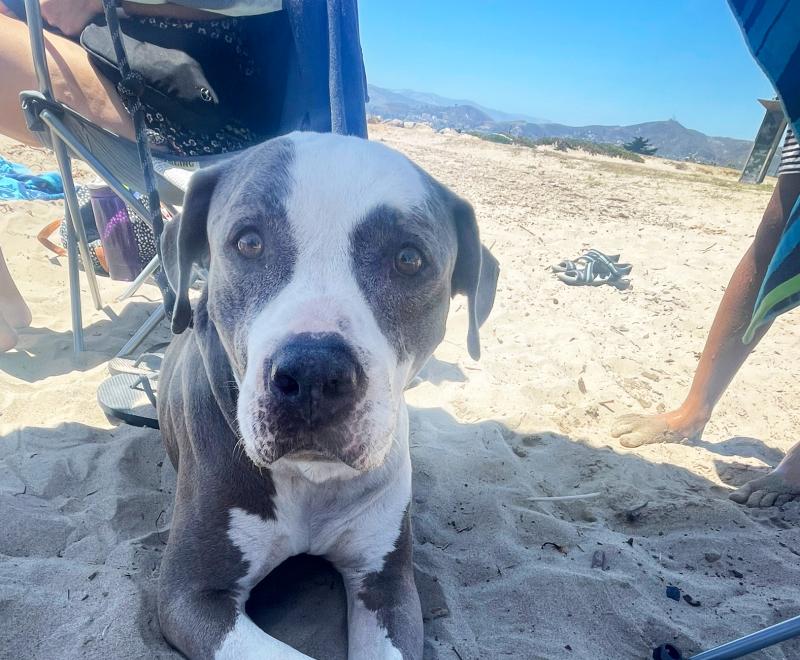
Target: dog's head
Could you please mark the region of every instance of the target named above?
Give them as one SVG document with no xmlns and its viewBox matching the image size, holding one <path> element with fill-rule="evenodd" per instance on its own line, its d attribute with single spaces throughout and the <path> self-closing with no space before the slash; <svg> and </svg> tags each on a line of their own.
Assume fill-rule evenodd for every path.
<svg viewBox="0 0 800 660">
<path fill-rule="evenodd" d="M 405 158 L 384 146 L 357 138 L 299 132 L 261 145 L 192 177 L 181 216 L 164 232 L 164 259 L 176 296 L 172 331 L 183 332 L 192 316 L 188 295 L 193 262 L 208 265 L 207 313 L 216 328 L 239 387 L 237 418 L 247 455 L 258 465 L 266 466 L 281 458 L 340 461 L 360 472 L 381 465 L 393 441 L 404 388 L 443 339 L 451 295 L 465 294 L 469 311 L 468 347 L 473 359 L 480 355 L 478 328 L 492 307 L 498 270 L 496 261 L 481 244 L 472 208 Z"/>
</svg>

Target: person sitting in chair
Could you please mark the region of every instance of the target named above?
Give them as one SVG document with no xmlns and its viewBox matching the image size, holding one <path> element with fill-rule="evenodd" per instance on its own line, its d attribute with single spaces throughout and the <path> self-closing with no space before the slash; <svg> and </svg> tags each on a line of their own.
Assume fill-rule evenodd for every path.
<svg viewBox="0 0 800 660">
<path fill-rule="evenodd" d="M 49 29 L 46 36 L 49 69 L 53 83 L 55 98 L 96 124 L 125 138 L 134 139 L 132 121 L 112 83 L 93 66 L 86 51 L 77 40 L 84 28 L 103 14 L 102 0 L 40 0 L 42 16 Z M 38 146 L 37 138 L 28 130 L 19 103 L 19 91 L 38 88 L 22 1 L 0 0 L 0 72 L 0 133 L 23 143 Z M 257 69 L 248 52 L 243 32 L 243 18 L 227 17 L 174 4 L 142 4 L 124 2 L 124 10 L 134 21 L 147 22 L 157 19 L 165 30 L 194 30 L 196 40 L 214 41 L 225 45 L 230 54 L 230 62 L 238 68 L 243 77 L 257 75 Z M 213 132 L 198 131 L 182 125 L 162 113 L 146 109 L 146 119 L 151 145 L 164 147 L 174 154 L 188 156 L 206 153 L 212 150 L 216 153 L 238 150 L 258 141 L 261 136 L 253 128 L 233 120 Z M 17 344 L 17 330 L 31 324 L 31 314 L 11 276 L 0 251 L 0 352 L 8 351 Z M 263 3 L 265 9 L 274 9 L 279 3 L 268 1 Z"/>
<path fill-rule="evenodd" d="M 263 140 L 298 129 L 366 136 L 366 81 L 361 57 L 355 1 L 337 9 L 343 14 L 332 19 L 326 2 L 306 3 L 301 0 L 234 0 L 224 3 L 225 9 L 205 11 L 203 0 L 143 0 L 136 2 L 121 1 L 123 35 L 163 50 L 167 58 L 176 52 L 186 55 L 209 83 L 202 100 L 213 99 L 211 121 L 186 122 L 187 113 L 175 114 L 142 99 L 148 140 L 154 152 L 183 158 L 235 152 Z M 101 0 L 38 0 L 46 28 L 47 61 L 55 99 L 92 123 L 130 142 L 136 139 L 131 119 L 113 83 L 92 60 L 85 37 L 94 28 L 94 37 L 107 35 Z M 38 89 L 23 0 L 0 0 L 0 133 L 26 144 L 39 145 L 36 137 L 29 131 L 19 105 L 19 92 Z M 0 325 L 0 348 L 7 351 L 17 340 L 10 324 Z M 0 301 L 21 299 L 4 267 L 9 285 L 0 282 Z M 20 310 L 8 314 L 14 318 L 28 318 Z"/>
</svg>

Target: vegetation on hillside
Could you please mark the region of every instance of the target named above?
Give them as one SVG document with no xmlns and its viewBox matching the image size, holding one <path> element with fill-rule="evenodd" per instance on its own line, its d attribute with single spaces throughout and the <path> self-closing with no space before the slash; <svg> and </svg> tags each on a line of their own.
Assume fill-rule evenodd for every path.
<svg viewBox="0 0 800 660">
<path fill-rule="evenodd" d="M 535 148 L 539 146 L 552 146 L 558 151 L 579 150 L 594 155 L 601 155 L 618 158 L 635 162 L 645 162 L 641 156 L 616 145 L 605 143 L 597 143 L 579 139 L 547 137 L 534 139 L 521 136 L 512 136 L 502 133 L 483 133 L 474 131 L 468 133 L 483 140 L 497 143 L 515 145 Z"/>
<path fill-rule="evenodd" d="M 659 149 L 651 146 L 649 139 L 638 136 L 629 142 L 623 144 L 623 148 L 628 151 L 633 153 L 650 156 L 655 154 Z"/>
</svg>

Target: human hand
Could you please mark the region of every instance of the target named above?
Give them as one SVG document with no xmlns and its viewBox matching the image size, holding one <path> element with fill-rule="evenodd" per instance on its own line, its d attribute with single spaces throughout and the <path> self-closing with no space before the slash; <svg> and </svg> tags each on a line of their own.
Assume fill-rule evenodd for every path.
<svg viewBox="0 0 800 660">
<path fill-rule="evenodd" d="M 59 29 L 65 36 L 77 36 L 94 16 L 103 12 L 102 0 L 40 0 L 40 7 L 43 20 L 50 26 Z"/>
</svg>

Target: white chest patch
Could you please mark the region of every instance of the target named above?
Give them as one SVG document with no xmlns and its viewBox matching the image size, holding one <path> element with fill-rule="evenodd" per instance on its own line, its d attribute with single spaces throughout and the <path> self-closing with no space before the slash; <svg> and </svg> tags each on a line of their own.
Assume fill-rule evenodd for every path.
<svg viewBox="0 0 800 660">
<path fill-rule="evenodd" d="M 232 543 L 240 550 L 247 565 L 247 573 L 240 581 L 239 605 L 243 607 L 252 588 L 272 570 L 288 558 L 303 551 L 296 549 L 296 541 L 277 521 L 267 520 L 258 515 L 247 512 L 240 508 L 232 508 L 230 512 L 228 536 Z"/>
</svg>

